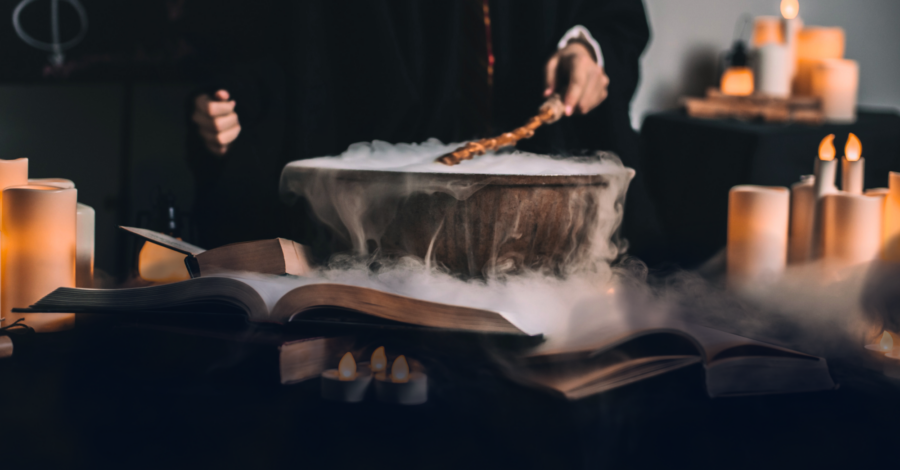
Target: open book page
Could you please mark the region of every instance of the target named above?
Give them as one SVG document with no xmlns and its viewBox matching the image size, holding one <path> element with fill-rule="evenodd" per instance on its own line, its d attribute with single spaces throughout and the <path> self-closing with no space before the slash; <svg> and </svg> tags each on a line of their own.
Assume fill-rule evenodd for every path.
<svg viewBox="0 0 900 470">
<path fill-rule="evenodd" d="M 778 346 L 700 325 L 688 323 L 684 323 L 679 327 L 686 331 L 702 345 L 708 363 L 728 357 L 743 356 L 756 356 L 779 357 L 802 359 L 818 359 L 817 357 Z"/>
</svg>

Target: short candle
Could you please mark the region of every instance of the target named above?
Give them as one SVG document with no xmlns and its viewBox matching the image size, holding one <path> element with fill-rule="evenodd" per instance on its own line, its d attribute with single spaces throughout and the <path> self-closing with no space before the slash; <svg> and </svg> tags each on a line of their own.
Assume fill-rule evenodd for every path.
<svg viewBox="0 0 900 470">
<path fill-rule="evenodd" d="M 360 402 L 364 399 L 372 378 L 371 373 L 368 367 L 358 368 L 352 353 L 348 352 L 342 357 L 338 369 L 327 369 L 321 375 L 321 396 L 326 399 L 351 403 Z"/>
</svg>

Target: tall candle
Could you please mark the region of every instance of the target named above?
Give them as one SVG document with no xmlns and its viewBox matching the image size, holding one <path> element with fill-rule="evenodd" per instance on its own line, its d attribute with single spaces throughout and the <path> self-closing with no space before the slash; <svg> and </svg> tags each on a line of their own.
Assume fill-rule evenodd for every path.
<svg viewBox="0 0 900 470">
<path fill-rule="evenodd" d="M 0 222 L 0 283 L 3 294 L 0 298 L 0 309 L 8 324 L 21 318 L 38 332 L 57 331 L 74 326 L 74 314 L 12 314 L 11 309 L 15 307 L 27 307 L 59 287 L 75 287 L 76 219 L 77 190 L 46 186 L 16 186 L 3 190 L 2 215 Z"/>
<path fill-rule="evenodd" d="M 729 283 L 735 286 L 748 282 L 762 280 L 768 276 L 780 274 L 785 268 L 787 259 L 790 194 L 788 188 L 741 185 L 732 188 L 729 194 L 728 231 L 727 238 L 727 270 Z"/>
<path fill-rule="evenodd" d="M 805 175 L 800 181 L 791 186 L 791 205 L 788 260 L 790 264 L 804 263 L 809 261 L 812 253 L 813 215 L 816 204 L 815 188 L 813 175 Z"/>
<path fill-rule="evenodd" d="M 818 259 L 822 253 L 822 199 L 825 195 L 839 192 L 835 186 L 836 170 L 836 150 L 833 143 L 834 134 L 830 134 L 821 141 L 819 148 L 819 156 L 815 162 L 815 176 L 814 191 L 816 202 L 813 212 L 812 227 L 811 260 Z"/>
<path fill-rule="evenodd" d="M 849 193 L 859 195 L 863 194 L 864 178 L 864 171 L 865 159 L 861 157 L 862 149 L 861 142 L 855 134 L 850 133 L 845 149 L 845 155 L 842 161 L 842 190 Z"/>
<path fill-rule="evenodd" d="M 76 252 L 76 286 L 88 288 L 93 287 L 94 262 L 95 242 L 95 212 L 93 208 L 78 202 L 77 207 Z"/>
<path fill-rule="evenodd" d="M 883 258 L 887 261 L 900 262 L 900 172 L 890 172 L 888 193 L 884 205 L 884 230 L 883 237 L 884 249 Z"/>
<path fill-rule="evenodd" d="M 851 123 L 856 121 L 856 109 L 859 81 L 859 67 L 857 61 L 842 59 L 827 59 L 818 62 L 812 71 L 812 87 L 813 95 L 820 98 L 823 113 L 827 121 L 839 123 Z"/>
<path fill-rule="evenodd" d="M 824 196 L 822 203 L 822 257 L 826 262 L 847 266 L 869 262 L 877 258 L 882 244 L 883 197 L 862 195 L 839 192 Z"/>
<path fill-rule="evenodd" d="M 24 185 L 28 184 L 28 158 L 21 158 L 13 160 L 0 160 L 0 219 L 2 219 L 2 191 L 7 187 Z M 0 297 L 2 297 L 2 282 L 0 282 Z M 5 322 L 0 322 L 0 325 L 5 325 Z M 0 279 L 2 279 L 2 272 L 0 272 Z M 0 312 L 0 318 L 3 317 L 2 312 Z"/>
</svg>

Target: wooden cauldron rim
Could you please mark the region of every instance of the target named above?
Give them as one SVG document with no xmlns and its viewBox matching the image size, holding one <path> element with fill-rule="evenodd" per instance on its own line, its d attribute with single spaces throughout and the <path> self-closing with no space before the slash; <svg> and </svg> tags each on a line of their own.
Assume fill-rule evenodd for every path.
<svg viewBox="0 0 900 470">
<path fill-rule="evenodd" d="M 317 175 L 327 175 L 341 180 L 370 182 L 375 181 L 384 182 L 395 181 L 399 183 L 410 178 L 414 178 L 421 182 L 428 182 L 436 184 L 457 182 L 478 183 L 495 186 L 608 186 L 610 178 L 614 174 L 604 173 L 577 175 L 555 175 L 551 174 L 531 175 L 501 174 L 408 172 L 375 170 L 343 169 L 295 166 L 291 169 L 310 177 Z"/>
</svg>

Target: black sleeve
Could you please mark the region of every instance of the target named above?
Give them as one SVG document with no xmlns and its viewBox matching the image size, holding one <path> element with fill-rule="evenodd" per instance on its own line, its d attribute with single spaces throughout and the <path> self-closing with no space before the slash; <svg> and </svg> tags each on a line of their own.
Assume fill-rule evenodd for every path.
<svg viewBox="0 0 900 470">
<path fill-rule="evenodd" d="M 583 0 L 576 3 L 568 19 L 569 27 L 581 25 L 587 28 L 600 45 L 605 63 L 605 71 L 610 79 L 610 94 L 616 94 L 627 97 L 625 101 L 629 102 L 635 93 L 639 78 L 639 59 L 649 41 L 650 31 L 642 0 Z"/>
</svg>

